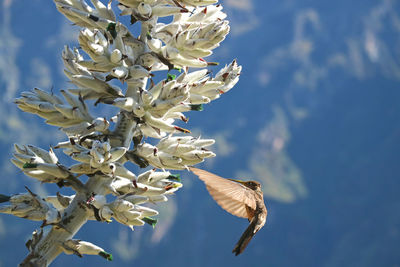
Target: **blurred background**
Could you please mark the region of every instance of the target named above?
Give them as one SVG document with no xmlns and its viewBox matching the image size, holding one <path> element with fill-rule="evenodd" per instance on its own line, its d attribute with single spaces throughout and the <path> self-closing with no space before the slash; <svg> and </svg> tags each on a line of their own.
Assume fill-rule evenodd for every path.
<svg viewBox="0 0 400 267">
<path fill-rule="evenodd" d="M 189 266 L 400 266 L 400 104 L 400 0 L 357 0 L 351 1 L 301 0 L 226 0 L 222 3 L 231 23 L 231 33 L 209 60 L 225 64 L 236 58 L 243 67 L 241 79 L 234 89 L 205 107 L 204 111 L 189 113 L 190 121 L 184 128 L 193 129 L 195 134 L 216 139 L 215 150 L 217 157 L 199 166 L 225 177 L 253 178 L 262 182 L 268 213 L 267 225 L 255 237 L 242 255 L 235 257 L 230 251 L 248 224 L 246 220 L 235 217 L 222 210 L 212 199 L 201 182 L 187 172 L 182 172 L 184 187 L 165 204 L 158 204 L 159 222 L 154 231 L 150 226 L 138 227 L 134 232 L 120 224 L 92 222 L 85 225 L 76 237 L 95 243 L 114 255 L 113 263 L 96 256 L 79 257 L 60 255 L 53 266 Z M 10 162 L 13 143 L 36 144 L 46 148 L 66 138 L 55 128 L 46 126 L 43 121 L 30 114 L 24 114 L 11 102 L 23 91 L 36 87 L 55 90 L 71 88 L 62 72 L 61 52 L 65 43 L 76 47 L 77 28 L 57 12 L 52 1 L 33 1 L 1 0 L 0 5 L 0 136 L 1 162 L 0 193 L 11 194 L 25 191 L 24 184 L 39 194 L 55 194 L 58 189 L 53 186 L 42 187 L 32 179 L 23 176 Z M 40 224 L 1 214 L 0 219 L 0 266 L 16 266 L 27 254 L 24 243 Z M 61 188 L 61 193 L 68 194 L 67 190 Z"/>
</svg>

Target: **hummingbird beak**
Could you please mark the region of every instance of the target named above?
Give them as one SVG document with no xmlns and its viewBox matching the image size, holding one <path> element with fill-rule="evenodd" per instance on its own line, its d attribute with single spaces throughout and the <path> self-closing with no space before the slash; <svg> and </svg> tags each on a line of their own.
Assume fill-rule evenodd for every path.
<svg viewBox="0 0 400 267">
<path fill-rule="evenodd" d="M 231 179 L 229 178 L 227 179 L 241 184 L 245 184 L 245 181 L 235 179 Z"/>
</svg>

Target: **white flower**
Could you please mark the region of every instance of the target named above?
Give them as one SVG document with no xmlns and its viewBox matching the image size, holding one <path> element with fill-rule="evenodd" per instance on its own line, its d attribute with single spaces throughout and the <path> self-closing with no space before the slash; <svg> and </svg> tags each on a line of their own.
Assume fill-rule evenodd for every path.
<svg viewBox="0 0 400 267">
<path fill-rule="evenodd" d="M 90 255 L 98 255 L 106 259 L 107 260 L 112 261 L 113 258 L 112 255 L 104 251 L 102 248 L 95 245 L 89 242 L 74 239 L 70 239 L 63 242 L 62 246 L 64 253 L 69 254 L 75 254 L 81 257 L 85 254 Z"/>
</svg>

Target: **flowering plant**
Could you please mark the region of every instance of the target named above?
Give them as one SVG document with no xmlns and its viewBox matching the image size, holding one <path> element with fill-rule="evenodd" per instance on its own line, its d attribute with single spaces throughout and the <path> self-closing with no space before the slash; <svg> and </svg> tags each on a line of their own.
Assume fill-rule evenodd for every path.
<svg viewBox="0 0 400 267">
<path fill-rule="evenodd" d="M 44 183 L 55 183 L 60 187 L 69 186 L 77 193 L 70 196 L 60 195 L 40 197 L 27 188 L 27 193 L 9 196 L 1 195 L 0 202 L 8 202 L 0 208 L 0 212 L 36 221 L 43 221 L 40 229 L 35 231 L 26 245 L 30 252 L 20 265 L 25 266 L 47 266 L 62 252 L 81 256 L 85 254 L 99 255 L 111 261 L 113 256 L 94 244 L 72 238 L 88 220 L 107 222 L 114 220 L 131 228 L 148 223 L 154 227 L 157 221 L 154 217 L 159 213 L 144 204 L 168 201 L 168 196 L 182 187 L 178 174 L 173 174 L 168 170 L 183 170 L 216 155 L 207 148 L 215 141 L 191 136 L 190 131 L 178 125 L 179 121 L 188 122 L 184 112 L 202 110 L 202 105 L 219 98 L 221 94 L 228 92 L 237 82 L 241 71 L 235 60 L 213 76 L 206 67 L 216 64 L 205 60 L 228 34 L 229 26 L 221 5 L 216 5 L 216 0 L 119 0 L 118 5 L 122 16 L 129 16 L 131 24 L 140 24 L 140 33 L 135 36 L 126 25 L 118 21 L 110 2 L 106 5 L 98 0 L 91 0 L 91 7 L 83 0 L 54 0 L 58 10 L 76 25 L 81 27 L 78 40 L 81 49 L 65 46 L 62 55 L 65 68 L 64 73 L 77 88 L 60 90 L 62 96 L 36 88 L 31 91 L 23 92 L 15 102 L 21 110 L 42 117 L 48 125 L 58 126 L 68 139 L 47 150 L 31 145 L 15 145 L 14 157 L 11 161 L 28 176 Z M 94 115 L 88 107 L 92 105 L 112 105 L 118 109 L 115 116 Z M 78 163 L 69 166 L 61 163 L 56 154 L 55 150 L 60 150 Z M 128 162 L 132 162 L 141 168 L 154 167 L 136 174 L 124 165 Z M 172 21 L 168 23 L 158 22 L 159 18 L 172 16 Z M 156 81 L 156 71 L 160 75 Z"/>
</svg>

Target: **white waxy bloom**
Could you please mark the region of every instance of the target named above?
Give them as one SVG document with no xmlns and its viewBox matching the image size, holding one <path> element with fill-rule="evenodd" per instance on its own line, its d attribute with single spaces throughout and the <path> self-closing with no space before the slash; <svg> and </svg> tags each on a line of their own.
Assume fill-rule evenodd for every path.
<svg viewBox="0 0 400 267">
<path fill-rule="evenodd" d="M 205 96 L 200 95 L 191 93 L 190 96 L 189 102 L 192 104 L 206 104 L 210 102 L 211 101 L 210 98 L 209 98 Z"/>
<path fill-rule="evenodd" d="M 194 6 L 206 6 L 214 4 L 218 2 L 218 0 L 177 0 L 177 2 L 179 2 L 185 5 Z"/>
<path fill-rule="evenodd" d="M 90 126 L 88 126 L 89 130 L 91 129 L 95 129 L 93 130 L 101 132 L 106 132 L 108 129 L 110 125 L 110 123 L 104 118 L 103 118 L 100 117 L 93 120 Z"/>
<path fill-rule="evenodd" d="M 179 76 L 177 77 L 176 81 L 182 83 L 190 84 L 201 80 L 205 78 L 207 78 L 207 76 L 209 72 L 207 69 L 202 69 L 204 70 L 198 70 L 193 72 L 187 73 L 189 72 L 184 72 Z"/>
<path fill-rule="evenodd" d="M 117 161 L 122 157 L 123 157 L 126 152 L 127 152 L 127 148 L 123 147 L 113 147 L 109 152 L 109 157 L 107 157 L 107 160 L 112 162 L 116 162 Z M 105 151 L 107 151 L 106 149 Z"/>
<path fill-rule="evenodd" d="M 151 175 L 155 172 L 155 169 L 150 169 L 152 170 L 149 170 L 145 172 L 140 174 L 137 178 L 137 182 L 140 183 L 144 183 L 144 184 L 148 183 L 148 180 Z"/>
<path fill-rule="evenodd" d="M 147 42 L 147 44 L 149 47 L 153 52 L 157 52 L 157 53 L 161 51 L 162 45 L 162 44 L 161 40 L 160 40 L 156 38 L 150 38 Z"/>
<path fill-rule="evenodd" d="M 156 147 L 148 143 L 142 143 L 137 147 L 137 151 L 141 156 L 146 157 L 152 154 L 156 154 L 158 150 L 157 149 Z"/>
<path fill-rule="evenodd" d="M 150 171 L 144 173 L 138 177 L 138 182 L 141 183 L 147 184 L 151 184 L 157 181 L 168 178 L 171 174 L 169 171 L 161 172 L 155 172 L 154 170 L 150 170 Z"/>
<path fill-rule="evenodd" d="M 162 99 L 166 99 L 167 96 L 171 89 L 178 85 L 176 80 L 171 80 L 162 85 L 161 89 L 160 87 L 160 92 L 158 98 Z M 151 92 L 153 92 L 152 89 Z"/>
<path fill-rule="evenodd" d="M 68 127 L 63 127 L 61 128 L 66 134 L 70 136 L 85 135 L 89 134 L 93 132 L 93 130 L 89 128 L 91 124 L 88 122 L 82 122 L 75 125 Z"/>
<path fill-rule="evenodd" d="M 114 21 L 116 20 L 116 17 L 111 7 L 111 2 L 109 2 L 107 6 L 102 3 L 101 1 L 97 0 L 91 0 L 92 5 L 93 4 L 97 11 L 99 15 L 107 19 Z"/>
<path fill-rule="evenodd" d="M 131 192 L 137 194 L 135 195 L 150 196 L 154 196 L 163 194 L 167 192 L 168 191 L 164 188 L 160 188 L 147 185 L 139 183 L 137 183 L 137 187 L 132 188 Z"/>
<path fill-rule="evenodd" d="M 182 132 L 189 132 L 189 131 L 183 128 L 179 127 L 167 122 L 167 121 L 162 119 L 156 118 L 153 116 L 148 112 L 146 112 L 143 117 L 143 120 L 144 118 L 146 124 L 153 127 L 165 132 L 173 132 L 177 131 Z"/>
<path fill-rule="evenodd" d="M 69 196 L 65 196 L 58 193 L 57 194 L 56 196 L 48 196 L 44 199 L 49 203 L 51 204 L 58 210 L 62 210 L 66 208 L 71 202 L 75 196 L 76 195 Z"/>
<path fill-rule="evenodd" d="M 190 92 L 192 93 L 199 94 L 203 94 L 203 93 L 214 89 L 214 90 L 219 88 L 225 84 L 223 81 L 219 81 L 209 80 L 208 81 L 196 83 L 191 85 Z"/>
<path fill-rule="evenodd" d="M 43 158 L 36 156 L 37 155 L 32 156 L 24 154 L 22 154 L 14 153 L 13 156 L 20 161 L 26 163 L 33 163 L 31 164 L 43 163 L 45 162 Z"/>
<path fill-rule="evenodd" d="M 75 239 L 70 239 L 64 242 L 63 241 L 62 246 L 64 253 L 69 254 L 75 254 L 81 257 L 86 254 L 89 255 L 98 255 L 106 259 L 107 260 L 112 261 L 113 258 L 112 255 L 106 252 L 100 247 L 93 244 L 89 242 L 84 241 Z"/>
<path fill-rule="evenodd" d="M 181 163 L 182 159 L 178 157 L 165 153 L 161 153 L 160 157 L 159 155 L 155 156 L 151 155 L 147 158 L 146 159 L 150 164 L 156 167 L 164 170 L 165 169 L 174 169 L 181 170 L 187 168 Z"/>
<path fill-rule="evenodd" d="M 97 63 L 93 61 L 81 61 L 79 62 L 79 66 L 83 67 L 91 71 L 106 72 L 110 71 L 114 66 L 114 64 L 110 64 L 107 59 L 106 57 L 97 57 L 96 60 L 100 63 Z"/>
<path fill-rule="evenodd" d="M 143 105 L 147 106 L 151 104 L 150 103 L 153 101 L 153 97 L 152 94 L 147 91 L 144 90 L 140 92 L 140 97 L 143 104 Z"/>
<path fill-rule="evenodd" d="M 40 181 L 41 182 L 56 183 L 60 181 L 60 179 L 56 177 L 41 170 L 36 169 L 34 163 L 33 164 L 24 160 L 20 161 L 22 160 L 14 159 L 12 157 L 11 161 L 14 165 L 23 171 L 25 175 L 36 179 Z"/>
<path fill-rule="evenodd" d="M 123 196 L 123 199 L 132 203 L 133 204 L 137 204 L 137 205 L 145 203 L 149 201 L 150 197 L 145 196 L 133 195 L 125 195 L 127 196 Z"/>
<path fill-rule="evenodd" d="M 124 80 L 128 77 L 129 73 L 129 69 L 123 66 L 119 66 L 114 68 L 110 71 L 111 75 L 119 79 Z"/>
<path fill-rule="evenodd" d="M 215 142 L 215 140 L 213 139 L 204 139 L 196 138 L 198 139 L 194 139 L 190 141 L 189 142 L 189 143 L 193 143 L 195 146 L 200 147 L 205 147 L 213 145 Z"/>
<path fill-rule="evenodd" d="M 143 136 L 146 136 L 154 138 L 161 138 L 165 136 L 167 134 L 164 132 L 162 132 L 157 129 L 155 129 L 152 127 L 146 124 L 140 124 L 139 127 L 141 132 Z"/>
<path fill-rule="evenodd" d="M 136 7 L 138 6 L 140 2 L 144 2 L 146 1 L 138 0 L 119 0 L 119 2 L 126 6 L 131 7 Z"/>
<path fill-rule="evenodd" d="M 196 68 L 203 68 L 208 66 L 208 63 L 204 60 L 200 58 L 188 58 L 184 57 L 179 54 L 171 61 L 174 65 L 175 65 L 183 67 L 184 66 L 186 66 Z"/>
<path fill-rule="evenodd" d="M 170 100 L 171 101 L 174 99 L 182 97 L 182 101 L 185 101 L 189 96 L 189 88 L 187 85 L 183 85 L 179 84 L 178 85 L 172 88 L 168 93 L 166 91 L 166 98 Z"/>
<path fill-rule="evenodd" d="M 118 88 L 114 86 L 108 84 L 108 83 L 93 76 L 80 75 L 72 75 L 70 74 L 66 71 L 63 72 L 70 78 L 72 83 L 76 84 L 78 86 L 85 88 L 89 88 L 95 92 L 102 94 L 116 96 L 122 96 L 122 94 L 121 89 Z"/>
<path fill-rule="evenodd" d="M 90 203 L 95 207 L 98 209 L 99 209 L 106 205 L 107 203 L 106 197 L 103 195 L 95 195 L 91 201 Z"/>
<path fill-rule="evenodd" d="M 58 116 L 54 118 L 50 118 L 45 121 L 47 124 L 55 126 L 64 127 L 69 127 L 81 123 L 81 120 L 77 120 L 69 119 L 63 116 Z"/>
<path fill-rule="evenodd" d="M 39 112 L 49 113 L 57 111 L 56 110 L 52 103 L 42 101 L 30 98 L 23 97 L 15 100 L 15 103 L 22 107 L 22 106 L 26 106 L 26 107 Z"/>
<path fill-rule="evenodd" d="M 17 159 L 11 158 L 11 162 L 18 168 L 23 169 L 23 168 L 26 163 L 24 163 L 24 162 Z"/>
<path fill-rule="evenodd" d="M 113 215 L 114 215 L 113 211 L 107 206 L 106 205 L 102 206 L 99 210 L 99 214 L 102 219 L 103 220 L 109 222 L 110 222 Z"/>
<path fill-rule="evenodd" d="M 209 5 L 209 6 L 202 8 L 196 9 L 193 13 L 186 21 L 187 22 L 195 22 L 208 23 L 216 21 L 225 19 L 226 18 L 226 14 L 222 12 L 223 7 L 221 6 L 223 5 Z"/>
<path fill-rule="evenodd" d="M 140 56 L 138 60 L 139 60 L 140 65 L 141 65 L 146 68 L 152 68 L 153 66 L 154 65 L 159 62 L 158 58 L 153 55 L 154 54 L 149 53 L 145 53 Z"/>
<path fill-rule="evenodd" d="M 237 63 L 235 59 L 234 61 L 220 70 L 217 74 L 213 80 L 216 81 L 221 81 L 225 84 L 218 89 L 224 93 L 228 92 L 237 82 L 238 82 L 241 71 L 241 66 L 237 65 Z"/>
<path fill-rule="evenodd" d="M 138 104 L 139 105 L 134 105 L 133 108 L 133 112 L 136 116 L 140 118 L 144 116 L 146 112 L 146 111 L 143 106 Z"/>
<path fill-rule="evenodd" d="M 159 212 L 153 209 L 147 207 L 131 204 L 134 206 L 133 209 L 141 213 L 141 217 L 154 216 L 158 215 L 159 213 Z"/>
<path fill-rule="evenodd" d="M 148 201 L 153 203 L 160 202 L 164 202 L 168 201 L 168 198 L 164 195 L 160 195 L 156 196 L 150 196 L 148 197 Z"/>
<path fill-rule="evenodd" d="M 138 103 L 131 97 L 126 97 L 122 98 L 117 98 L 113 100 L 113 105 L 120 108 L 125 110 L 127 111 L 131 111 L 133 110 L 133 106 Z"/>
<path fill-rule="evenodd" d="M 101 56 L 106 54 L 106 48 L 99 44 L 95 43 L 88 42 L 87 45 L 90 50 L 97 55 Z"/>
<path fill-rule="evenodd" d="M 49 94 L 49 93 L 43 90 L 36 88 L 33 89 L 33 90 L 39 98 L 43 101 L 48 102 L 54 104 L 62 104 L 63 102 L 59 97 L 53 94 Z"/>
<path fill-rule="evenodd" d="M 168 135 L 168 136 L 161 139 L 157 145 L 157 148 L 162 150 L 171 146 L 171 145 L 178 144 L 184 144 L 194 139 L 194 137 L 190 136 L 176 136 Z"/>
<path fill-rule="evenodd" d="M 119 163 L 115 163 L 114 175 L 117 176 L 122 177 L 128 179 L 132 181 L 136 181 L 136 175 L 130 171 L 121 164 Z"/>
<path fill-rule="evenodd" d="M 133 229 L 134 231 L 133 226 L 140 226 L 144 225 L 145 222 L 138 218 L 139 216 L 137 215 L 141 213 L 133 211 L 132 211 L 126 211 L 128 212 L 118 213 L 118 216 L 113 217 L 119 222 L 119 223 L 124 224 L 131 228 L 132 231 Z"/>
<path fill-rule="evenodd" d="M 32 150 L 28 149 L 26 145 L 21 146 L 16 143 L 15 142 L 14 147 L 17 153 L 22 154 L 30 155 L 31 156 L 35 156 L 35 155 Z"/>
<path fill-rule="evenodd" d="M 168 201 L 168 198 L 164 195 L 159 195 L 157 196 L 149 196 L 148 202 L 155 203 L 160 202 L 164 202 Z"/>
<path fill-rule="evenodd" d="M 37 195 L 33 193 L 28 189 L 28 193 L 14 195 L 9 198 L 10 205 L 0 206 L 0 213 L 6 213 L 11 214 L 15 216 L 25 218 L 31 220 L 37 221 L 46 220 L 47 223 L 54 223 L 60 221 L 61 217 L 60 213 L 48 203 Z"/>
<path fill-rule="evenodd" d="M 67 154 L 71 156 L 71 158 L 77 161 L 84 163 L 90 163 L 93 158 L 89 153 L 89 151 L 85 151 L 87 152 L 74 152 L 70 154 Z M 66 151 L 65 149 L 64 151 Z"/>
<path fill-rule="evenodd" d="M 110 183 L 108 187 L 108 190 L 112 193 L 116 195 L 131 193 L 135 192 L 135 187 L 131 180 L 126 178 L 116 176 Z"/>
<path fill-rule="evenodd" d="M 179 188 L 183 186 L 181 183 L 169 180 L 170 179 L 164 179 L 160 180 L 155 180 L 151 182 L 151 185 L 157 187 L 170 189 L 173 188 Z"/>
<path fill-rule="evenodd" d="M 56 4 L 58 11 L 65 15 L 67 18 L 75 23 L 80 26 L 87 27 L 92 27 L 94 26 L 92 22 L 88 19 L 88 13 L 79 10 L 71 7 L 71 5 L 67 5 L 63 3 L 61 3 L 65 1 L 57 1 Z"/>
<path fill-rule="evenodd" d="M 138 5 L 137 9 L 140 15 L 144 16 L 142 17 L 146 17 L 149 18 L 150 17 L 152 13 L 152 9 L 150 5 L 143 2 Z"/>
<path fill-rule="evenodd" d="M 88 112 L 88 109 L 84 101 L 79 97 L 77 97 L 73 95 L 67 91 L 63 90 L 59 91 L 63 94 L 63 96 L 70 106 L 75 107 L 81 111 L 84 115 L 84 116 L 90 120 L 92 120 L 92 118 Z"/>
<path fill-rule="evenodd" d="M 109 208 L 113 211 L 115 215 L 117 212 L 121 212 L 130 210 L 135 208 L 135 205 L 130 202 L 123 199 L 116 199 L 116 200 L 108 204 Z"/>
<path fill-rule="evenodd" d="M 55 103 L 54 108 L 64 116 L 70 119 L 83 120 L 85 120 L 85 116 L 81 113 L 79 109 L 71 107 L 67 105 L 56 104 Z"/>
<path fill-rule="evenodd" d="M 102 164 L 97 168 L 101 169 L 99 170 L 105 174 L 112 174 L 114 177 L 115 164 L 113 163 L 105 163 L 107 164 Z"/>
<path fill-rule="evenodd" d="M 148 77 L 150 76 L 150 72 L 143 67 L 139 65 L 134 65 L 130 67 L 129 68 L 129 77 L 132 79 L 138 79 Z"/>
<path fill-rule="evenodd" d="M 70 174 L 67 169 L 63 166 L 59 164 L 41 163 L 36 164 L 36 166 L 37 170 L 41 170 L 48 174 L 52 175 L 59 178 L 63 178 L 64 179 L 69 177 L 70 175 Z"/>
<path fill-rule="evenodd" d="M 178 157 L 162 151 L 160 151 L 157 155 L 162 165 L 166 168 L 169 168 L 166 166 L 173 165 L 174 165 L 181 162 L 181 159 Z"/>
<path fill-rule="evenodd" d="M 115 49 L 111 52 L 110 57 L 110 61 L 115 64 L 119 63 L 122 59 L 123 56 L 121 51 L 119 49 Z"/>
<path fill-rule="evenodd" d="M 151 108 L 150 112 L 154 113 L 156 111 L 163 111 L 166 113 L 172 108 L 178 104 L 186 100 L 187 98 L 187 96 L 186 95 L 182 95 L 171 99 L 167 99 L 165 100 L 161 99 L 157 99 L 151 104 Z M 167 110 L 167 112 L 164 111 Z"/>
<path fill-rule="evenodd" d="M 113 217 L 119 222 L 126 225 L 130 226 L 135 225 L 144 225 L 140 222 L 137 222 L 137 219 L 142 216 L 142 213 L 138 211 L 132 210 L 126 210 L 122 211 L 115 213 Z"/>
<path fill-rule="evenodd" d="M 185 8 L 178 7 L 176 6 L 161 5 L 157 5 L 152 7 L 152 14 L 153 16 L 162 17 L 168 16 L 176 14 L 185 13 L 189 11 Z"/>
<path fill-rule="evenodd" d="M 196 149 L 197 148 L 193 145 L 183 144 L 175 143 L 177 144 L 172 144 L 172 145 L 162 150 L 165 152 L 174 155 L 180 155 L 184 153 L 189 152 Z"/>
<path fill-rule="evenodd" d="M 202 96 L 209 98 L 210 100 L 214 100 L 220 97 L 221 92 L 220 90 L 212 89 L 207 91 L 206 91 L 202 93 Z"/>
<path fill-rule="evenodd" d="M 19 153 L 14 153 L 13 155 L 17 160 L 14 161 L 17 167 L 18 167 L 22 169 L 25 167 L 23 165 L 26 163 L 32 164 L 45 163 L 55 164 L 58 163 L 58 159 L 53 150 L 51 148 L 49 152 L 45 150 L 35 146 L 31 145 L 24 146 L 23 148 L 15 144 L 14 146 L 17 152 L 21 152 Z"/>
</svg>

